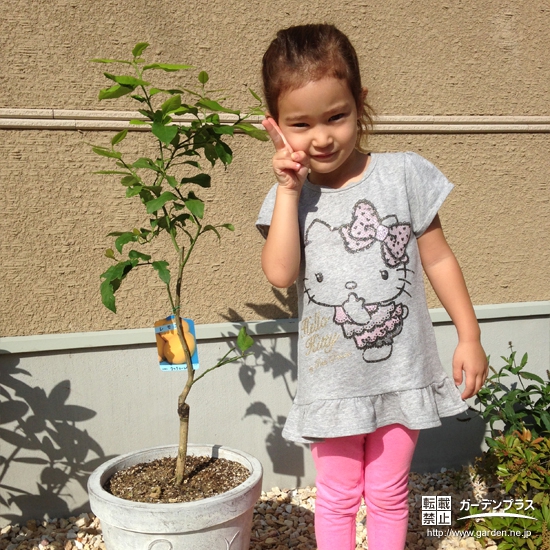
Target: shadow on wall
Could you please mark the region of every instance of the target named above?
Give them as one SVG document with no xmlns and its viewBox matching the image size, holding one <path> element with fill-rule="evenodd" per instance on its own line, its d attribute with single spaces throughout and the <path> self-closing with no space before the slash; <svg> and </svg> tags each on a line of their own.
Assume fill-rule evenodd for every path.
<svg viewBox="0 0 550 550">
<path fill-rule="evenodd" d="M 464 465 L 472 463 L 473 457 L 482 456 L 482 445 L 486 431 L 486 424 L 483 418 L 476 412 L 470 409 L 458 416 L 442 418 L 442 425 L 436 428 L 421 430 L 412 463 L 411 470 L 420 473 L 437 471 L 443 467 L 448 468 L 459 469 Z"/>
<path fill-rule="evenodd" d="M 101 446 L 77 425 L 94 417 L 97 412 L 80 406 L 67 403 L 71 390 L 70 380 L 59 382 L 47 395 L 43 388 L 33 387 L 25 377 L 31 377 L 30 373 L 18 367 L 19 358 L 4 353 L 0 357 L 0 440 L 1 444 L 0 465 L 0 504 L 2 508 L 15 505 L 21 510 L 20 514 L 0 514 L 9 522 L 18 522 L 22 518 L 41 518 L 47 509 L 49 517 L 65 517 L 87 511 L 87 502 L 79 509 L 68 509 L 66 500 L 70 495 L 70 483 L 77 482 L 85 489 L 89 474 L 98 466 L 111 457 L 105 456 Z M 36 465 L 40 470 L 36 483 L 36 491 L 31 491 L 5 483 L 11 468 L 16 468 L 19 463 Z"/>
<path fill-rule="evenodd" d="M 273 286 L 271 289 L 275 298 L 283 307 L 273 303 L 259 304 L 246 303 L 245 305 L 251 309 L 257 314 L 259 319 L 294 319 L 298 317 L 297 291 L 295 285 L 285 290 L 285 294 Z M 229 322 L 243 322 L 245 318 L 233 309 L 228 309 L 227 315 L 221 315 Z"/>
<path fill-rule="evenodd" d="M 300 487 L 302 479 L 305 474 L 305 466 L 304 451 L 308 446 L 294 443 L 283 438 L 282 433 L 287 417 L 278 415 L 274 417 L 267 404 L 257 400 L 248 406 L 244 416 L 259 416 L 264 424 L 270 426 L 270 431 L 265 440 L 267 453 L 273 465 L 273 472 L 279 474 L 295 477 L 295 487 Z M 293 402 L 294 396 L 292 388 L 297 379 L 297 340 L 292 340 L 290 356 L 287 351 L 283 354 L 278 349 L 279 338 L 275 336 L 269 349 L 258 346 L 253 348 L 257 365 L 262 365 L 255 368 L 247 365 L 242 365 L 239 371 L 239 379 L 245 391 L 250 395 L 256 384 L 255 376 L 257 368 L 263 368 L 264 372 L 271 373 L 274 380 L 279 379 L 283 381 L 289 399 Z M 280 319 L 288 317 L 288 311 L 296 310 L 296 297 L 295 292 L 289 292 L 287 296 L 273 287 L 274 296 L 284 307 L 271 304 L 257 304 L 247 303 L 246 306 L 250 308 L 261 317 L 266 315 L 272 319 Z M 230 309 L 225 317 L 229 321 L 243 318 L 235 311 Z M 283 339 L 287 340 L 287 335 L 283 335 Z"/>
</svg>

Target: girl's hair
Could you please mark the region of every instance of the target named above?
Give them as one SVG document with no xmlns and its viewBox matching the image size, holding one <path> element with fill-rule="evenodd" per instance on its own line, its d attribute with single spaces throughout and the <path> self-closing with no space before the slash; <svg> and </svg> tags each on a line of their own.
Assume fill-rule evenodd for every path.
<svg viewBox="0 0 550 550">
<path fill-rule="evenodd" d="M 279 115 L 278 100 L 285 93 L 301 87 L 308 83 L 331 77 L 345 81 L 355 100 L 358 112 L 358 137 L 356 147 L 362 151 L 361 140 L 371 132 L 373 112 L 366 100 L 366 94 L 362 86 L 359 65 L 356 52 L 346 35 L 332 25 L 324 24 L 310 24 L 287 28 L 279 31 L 263 56 L 262 71 L 264 97 L 270 114 L 277 120 Z"/>
</svg>

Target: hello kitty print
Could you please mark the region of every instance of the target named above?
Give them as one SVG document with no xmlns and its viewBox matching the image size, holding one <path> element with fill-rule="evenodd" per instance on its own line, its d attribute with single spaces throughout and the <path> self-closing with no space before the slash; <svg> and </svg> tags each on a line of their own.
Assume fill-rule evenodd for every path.
<svg viewBox="0 0 550 550">
<path fill-rule="evenodd" d="M 365 363 L 377 363 L 387 359 L 392 355 L 394 339 L 401 333 L 409 308 L 398 300 L 404 294 L 410 295 L 407 290 L 409 273 L 407 249 L 412 233 L 410 224 L 401 222 L 394 216 L 380 217 L 374 205 L 366 200 L 361 200 L 352 208 L 350 224 L 334 228 L 320 219 L 315 219 L 306 230 L 305 247 L 318 247 L 326 253 L 305 254 L 308 259 L 304 281 L 305 293 L 311 302 L 333 309 L 333 322 L 341 327 L 344 337 L 353 340 L 357 349 L 362 351 Z"/>
</svg>

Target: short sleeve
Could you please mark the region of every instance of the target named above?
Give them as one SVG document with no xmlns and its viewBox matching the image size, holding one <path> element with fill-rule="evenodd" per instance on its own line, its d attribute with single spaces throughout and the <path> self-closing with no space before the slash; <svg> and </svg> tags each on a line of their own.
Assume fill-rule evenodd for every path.
<svg viewBox="0 0 550 550">
<path fill-rule="evenodd" d="M 416 237 L 422 235 L 432 222 L 440 208 L 451 191 L 453 186 L 439 169 L 430 162 L 416 153 L 408 152 L 405 156 L 405 163 L 406 185 L 413 231 Z"/>
<path fill-rule="evenodd" d="M 267 195 L 262 205 L 256 222 L 256 226 L 264 238 L 267 238 L 268 231 L 270 226 L 274 208 L 276 196 L 277 184 L 275 184 L 270 190 Z"/>
</svg>

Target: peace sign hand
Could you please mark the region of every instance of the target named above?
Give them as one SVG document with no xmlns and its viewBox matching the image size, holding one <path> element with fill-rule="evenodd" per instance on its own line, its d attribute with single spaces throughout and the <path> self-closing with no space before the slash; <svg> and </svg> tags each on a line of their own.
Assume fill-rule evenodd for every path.
<svg viewBox="0 0 550 550">
<path fill-rule="evenodd" d="M 270 117 L 263 120 L 262 124 L 268 133 L 275 147 L 276 151 L 272 161 L 275 175 L 280 186 L 292 190 L 300 192 L 309 170 L 309 158 L 304 151 L 294 152 L 288 143 L 279 127 L 273 118 Z"/>
</svg>

